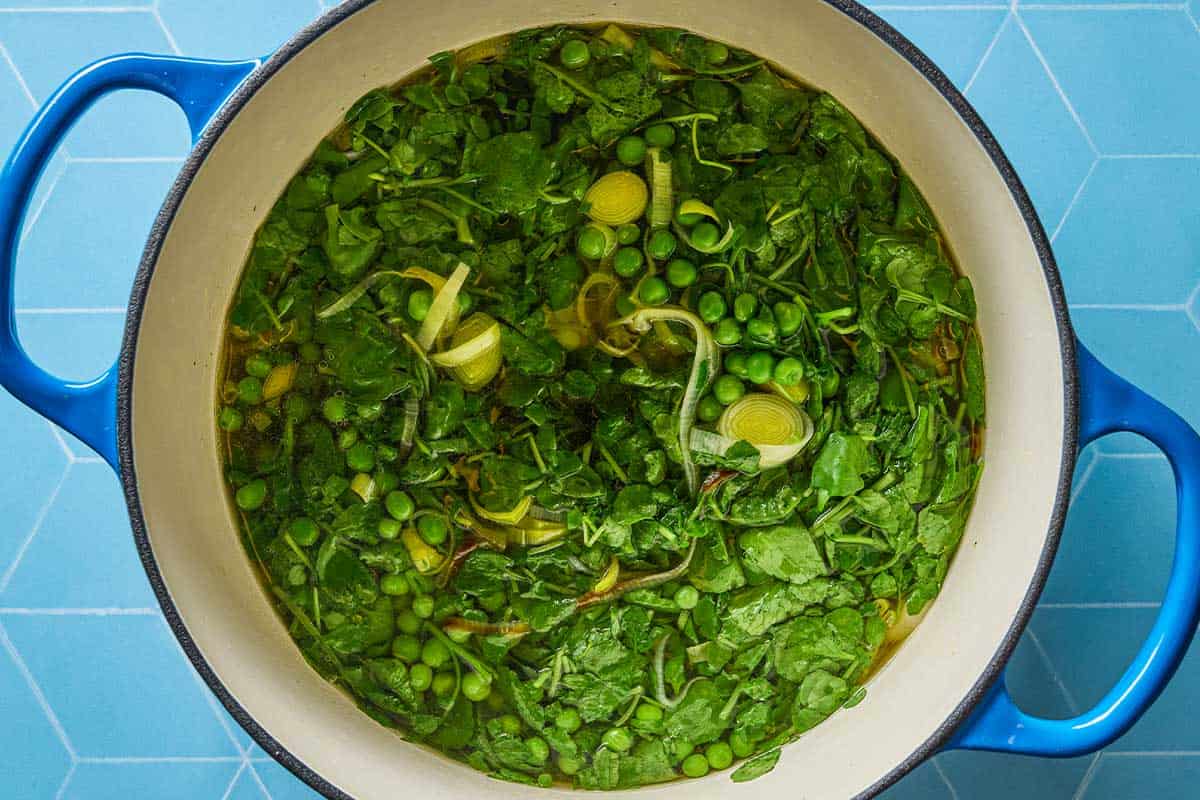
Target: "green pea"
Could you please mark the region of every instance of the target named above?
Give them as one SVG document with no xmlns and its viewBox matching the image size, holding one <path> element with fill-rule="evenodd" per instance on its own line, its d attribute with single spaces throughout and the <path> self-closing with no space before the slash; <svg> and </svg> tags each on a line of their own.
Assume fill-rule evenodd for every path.
<svg viewBox="0 0 1200 800">
<path fill-rule="evenodd" d="M 724 317 L 717 324 L 713 332 L 714 337 L 717 342 L 724 346 L 733 346 L 739 344 L 742 339 L 742 330 L 737 321 L 730 317 Z"/>
<path fill-rule="evenodd" d="M 435 670 L 447 663 L 450 657 L 449 651 L 445 644 L 439 639 L 435 638 L 430 638 L 423 644 L 421 655 L 421 661 Z"/>
<path fill-rule="evenodd" d="M 746 331 L 748 336 L 752 341 L 770 346 L 777 342 L 778 332 L 773 318 L 769 316 L 770 312 L 764 309 L 765 313 L 755 317 L 746 323 Z"/>
<path fill-rule="evenodd" d="M 555 727 L 568 733 L 573 733 L 581 727 L 582 723 L 581 717 L 578 711 L 573 708 L 566 708 L 558 713 L 555 717 L 554 721 Z"/>
<path fill-rule="evenodd" d="M 544 739 L 535 736 L 525 740 L 525 743 L 531 757 L 535 762 L 540 763 L 544 762 L 549 758 L 550 752 L 549 746 Z"/>
<path fill-rule="evenodd" d="M 428 314 L 433 298 L 432 291 L 428 289 L 419 289 L 412 292 L 409 297 L 407 305 L 407 309 L 409 317 L 417 322 L 423 321 Z"/>
<path fill-rule="evenodd" d="M 725 356 L 724 361 L 724 365 L 725 371 L 742 378 L 746 378 L 746 354 L 739 351 L 734 351 Z"/>
<path fill-rule="evenodd" d="M 417 523 L 418 534 L 429 544 L 435 546 L 445 541 L 449 533 L 448 526 L 444 518 L 439 515 L 427 515 L 420 518 Z"/>
<path fill-rule="evenodd" d="M 385 496 L 396 488 L 399 484 L 399 478 L 395 473 L 385 469 L 377 469 L 375 476 L 378 491 L 381 496 Z M 377 450 L 377 459 L 381 459 L 382 445 Z"/>
<path fill-rule="evenodd" d="M 395 574 L 387 574 L 382 577 L 380 581 L 380 590 L 385 594 L 391 596 L 398 596 L 407 594 L 410 590 L 409 584 L 403 575 Z"/>
<path fill-rule="evenodd" d="M 218 416 L 218 426 L 223 430 L 230 432 L 235 432 L 243 428 L 244 420 L 242 413 L 237 409 L 230 406 L 222 409 Z"/>
<path fill-rule="evenodd" d="M 587 43 L 578 39 L 573 39 L 564 43 L 560 51 L 560 63 L 568 69 L 575 70 L 581 69 L 589 63 L 591 56 Z"/>
<path fill-rule="evenodd" d="M 666 271 L 667 278 L 671 285 L 680 288 L 684 288 L 694 283 L 697 277 L 697 271 L 695 266 L 691 261 L 684 259 L 677 258 L 670 261 L 667 266 Z"/>
<path fill-rule="evenodd" d="M 620 753 L 626 752 L 632 747 L 634 738 L 626 728 L 620 727 L 618 728 L 612 728 L 605 732 L 602 737 L 602 744 L 611 750 Z"/>
<path fill-rule="evenodd" d="M 381 539 L 388 540 L 393 540 L 397 538 L 401 532 L 402 526 L 400 522 L 389 517 L 383 517 L 377 525 L 377 534 Z"/>
<path fill-rule="evenodd" d="M 712 422 L 717 420 L 723 411 L 723 405 L 711 394 L 706 394 L 700 400 L 697 405 L 696 413 L 698 418 L 703 422 Z"/>
<path fill-rule="evenodd" d="M 238 507 L 246 511 L 258 510 L 264 503 L 267 496 L 267 489 L 266 482 L 260 478 L 248 483 L 237 490 L 235 497 Z"/>
<path fill-rule="evenodd" d="M 703 321 L 711 325 L 716 323 L 726 314 L 727 308 L 724 298 L 718 291 L 705 291 L 698 300 L 697 311 Z"/>
<path fill-rule="evenodd" d="M 557 759 L 557 765 L 560 772 L 567 776 L 574 776 L 582 767 L 582 762 L 577 758 L 561 755 Z"/>
<path fill-rule="evenodd" d="M 498 722 L 501 729 L 504 733 L 514 736 L 519 734 L 522 729 L 522 723 L 520 719 L 512 714 L 505 714 L 498 718 Z"/>
<path fill-rule="evenodd" d="M 758 299 L 755 294 L 747 293 L 741 293 L 735 298 L 734 305 L 734 316 L 740 322 L 744 323 L 751 319 L 756 313 L 758 306 Z"/>
<path fill-rule="evenodd" d="M 617 298 L 614 307 L 618 315 L 622 317 L 630 315 L 636 311 L 637 307 L 630 295 L 623 294 Z"/>
<path fill-rule="evenodd" d="M 651 703 L 643 702 L 637 708 L 635 714 L 636 719 L 644 723 L 652 724 L 661 720 L 663 716 L 663 712 L 661 708 Z"/>
<path fill-rule="evenodd" d="M 415 507 L 412 498 L 405 492 L 401 490 L 396 490 L 388 493 L 385 499 L 385 507 L 388 513 L 396 520 L 402 522 L 406 521 L 412 516 Z"/>
<path fill-rule="evenodd" d="M 682 226 L 690 228 L 706 218 L 703 214 L 694 212 L 683 212 L 683 202 L 676 207 L 674 218 L 676 222 Z"/>
<path fill-rule="evenodd" d="M 687 610 L 694 609 L 700 600 L 699 592 L 696 588 L 690 585 L 684 585 L 676 591 L 673 598 L 675 603 L 682 609 Z"/>
<path fill-rule="evenodd" d="M 716 247 L 721 237 L 721 233 L 717 226 L 710 222 L 703 222 L 696 225 L 692 231 L 690 237 L 691 243 L 695 249 L 703 251 L 709 251 Z"/>
<path fill-rule="evenodd" d="M 237 385 L 237 395 L 239 401 L 248 405 L 256 405 L 262 400 L 262 380 L 253 376 L 248 376 L 241 379 Z"/>
<path fill-rule="evenodd" d="M 690 742 L 686 740 L 682 740 L 676 742 L 673 748 L 675 760 L 682 760 L 694 751 L 694 745 Z"/>
<path fill-rule="evenodd" d="M 697 778 L 702 777 L 709 772 L 710 766 L 704 755 L 698 753 L 694 753 L 683 760 L 681 768 L 685 776 L 692 778 Z"/>
<path fill-rule="evenodd" d="M 585 259 L 594 260 L 599 260 L 604 257 L 607 246 L 607 240 L 602 230 L 592 226 L 587 226 L 579 233 L 576 244 L 579 255 Z"/>
<path fill-rule="evenodd" d="M 827 374 L 821 377 L 821 382 L 822 394 L 826 397 L 830 397 L 837 392 L 840 382 L 840 374 L 835 370 L 830 370 Z"/>
<path fill-rule="evenodd" d="M 636 224 L 628 223 L 619 226 L 616 231 L 617 239 L 618 243 L 622 245 L 628 245 L 636 243 L 641 237 L 641 230 Z"/>
<path fill-rule="evenodd" d="M 348 415 L 348 406 L 347 402 L 343 397 L 334 395 L 325 400 L 322 406 L 322 415 L 330 422 L 336 424 L 344 422 Z"/>
<path fill-rule="evenodd" d="M 347 450 L 353 446 L 358 440 L 358 429 L 350 428 L 341 431 L 338 437 L 338 445 L 340 449 Z"/>
<path fill-rule="evenodd" d="M 450 673 L 439 673 L 434 676 L 432 683 L 432 690 L 435 695 L 439 697 L 443 697 L 448 695 L 453 691 L 456 681 L 455 676 Z"/>
<path fill-rule="evenodd" d="M 798 304 L 786 301 L 781 301 L 774 304 L 773 308 L 774 314 L 781 336 L 786 337 L 791 336 L 799 330 L 803 321 L 803 312 Z"/>
<path fill-rule="evenodd" d="M 409 678 L 410 684 L 414 691 L 420 692 L 429 688 L 433 680 L 433 672 L 431 668 L 421 662 L 412 666 L 409 672 Z"/>
<path fill-rule="evenodd" d="M 747 359 L 747 377 L 753 383 L 761 385 L 767 383 L 772 379 L 775 362 L 773 357 L 769 352 L 759 351 L 750 355 Z"/>
<path fill-rule="evenodd" d="M 705 758 L 711 768 L 720 770 L 729 767 L 733 761 L 733 753 L 729 744 L 719 741 L 708 746 L 705 752 Z"/>
<path fill-rule="evenodd" d="M 664 148 L 669 147 L 675 142 L 676 134 L 674 127 L 667 123 L 660 123 L 651 126 L 646 129 L 644 134 L 647 144 L 654 147 Z"/>
<path fill-rule="evenodd" d="M 392 643 L 392 653 L 394 657 L 408 663 L 416 662 L 419 659 L 421 651 L 421 643 L 415 636 L 409 635 L 400 635 L 395 638 Z"/>
<path fill-rule="evenodd" d="M 639 292 L 639 299 L 644 303 L 648 305 L 659 305 L 666 302 L 669 299 L 670 291 L 665 282 L 661 279 L 655 276 L 651 276 L 642 281 Z"/>
<path fill-rule="evenodd" d="M 536 781 L 538 786 L 542 788 L 549 788 L 553 786 L 554 780 L 553 776 L 551 774 L 543 772 L 538 775 Z"/>
<path fill-rule="evenodd" d="M 369 443 L 359 441 L 347 450 L 346 457 L 347 464 L 350 469 L 357 472 L 369 472 L 374 469 L 375 463 L 375 456 L 374 449 Z"/>
<path fill-rule="evenodd" d="M 709 41 L 704 44 L 704 54 L 707 61 L 710 65 L 716 66 L 724 63 L 729 58 L 729 52 L 727 46 L 719 42 Z"/>
<path fill-rule="evenodd" d="M 320 533 L 318 526 L 313 520 L 307 517 L 299 517 L 291 521 L 289 525 L 288 532 L 294 542 L 298 545 L 307 547 L 316 543 L 319 537 Z"/>
<path fill-rule="evenodd" d="M 434 608 L 435 602 L 433 597 L 425 593 L 414 598 L 412 606 L 412 610 L 415 615 L 422 619 L 427 619 L 432 616 Z"/>
<path fill-rule="evenodd" d="M 738 400 L 745 394 L 745 387 L 741 379 L 731 374 L 726 374 L 717 378 L 713 386 L 712 394 L 722 405 L 729 405 Z"/>
<path fill-rule="evenodd" d="M 775 382 L 783 386 L 793 386 L 799 384 L 804 376 L 804 366 L 799 360 L 789 356 L 782 359 L 775 365 L 773 373 L 773 378 Z"/>
<path fill-rule="evenodd" d="M 617 159 L 626 166 L 639 166 L 645 158 L 646 152 L 646 143 L 644 139 L 638 136 L 627 136 L 618 140 L 616 149 Z"/>
<path fill-rule="evenodd" d="M 647 252 L 653 258 L 660 261 L 668 259 L 674 252 L 677 246 L 677 241 L 674 235 L 670 231 L 663 229 L 654 231 L 647 243 Z"/>
<path fill-rule="evenodd" d="M 397 614 L 396 621 L 396 626 L 403 634 L 414 635 L 418 633 L 422 626 L 422 619 L 411 609 L 407 609 Z"/>
<path fill-rule="evenodd" d="M 739 731 L 735 731 L 729 735 L 729 744 L 733 755 L 739 758 L 744 758 L 750 755 L 754 749 L 753 745 L 745 735 Z"/>
<path fill-rule="evenodd" d="M 632 277 L 641 271 L 644 261 L 642 252 L 634 247 L 622 247 L 616 251 L 613 261 L 613 268 L 616 273 L 624 277 Z"/>
<path fill-rule="evenodd" d="M 269 357 L 261 352 L 256 352 L 247 357 L 245 363 L 245 370 L 248 375 L 262 379 L 267 377 L 273 366 Z"/>
</svg>

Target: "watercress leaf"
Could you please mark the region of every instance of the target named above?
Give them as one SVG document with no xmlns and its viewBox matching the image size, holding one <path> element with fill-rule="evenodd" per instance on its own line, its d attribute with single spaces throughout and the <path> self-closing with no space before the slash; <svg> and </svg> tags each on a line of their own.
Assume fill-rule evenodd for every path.
<svg viewBox="0 0 1200 800">
<path fill-rule="evenodd" d="M 802 584 L 827 572 L 826 564 L 808 531 L 798 524 L 745 531 L 737 538 L 743 562 L 752 569 L 795 584 Z"/>
</svg>

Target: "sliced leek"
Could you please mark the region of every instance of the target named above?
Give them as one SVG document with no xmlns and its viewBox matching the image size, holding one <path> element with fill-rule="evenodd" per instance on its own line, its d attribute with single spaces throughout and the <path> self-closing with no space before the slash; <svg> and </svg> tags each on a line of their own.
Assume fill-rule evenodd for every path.
<svg viewBox="0 0 1200 800">
<path fill-rule="evenodd" d="M 663 159 L 660 148 L 652 147 L 647 150 L 645 171 L 650 180 L 650 201 L 648 217 L 649 224 L 653 228 L 667 227 L 671 221 L 673 213 L 673 180 L 671 163 Z"/>
<path fill-rule="evenodd" d="M 426 351 L 432 350 L 440 335 L 452 333 L 456 325 L 459 312 L 458 296 L 470 272 L 470 267 L 460 262 L 451 275 L 436 292 L 431 305 L 418 333 L 417 342 Z"/>
<path fill-rule="evenodd" d="M 682 308 L 641 308 L 618 322 L 636 333 L 646 333 L 655 322 L 675 321 L 690 325 L 695 335 L 695 350 L 689 378 L 678 412 L 678 438 L 683 466 L 690 493 L 695 495 L 700 487 L 698 469 L 691 456 L 690 435 L 694 425 L 696 408 L 701 395 L 706 391 L 714 378 L 718 355 L 717 343 L 705 323 L 697 316 L 683 309 Z"/>
<path fill-rule="evenodd" d="M 641 177 L 630 171 L 623 170 L 602 175 L 587 191 L 583 200 L 589 205 L 587 213 L 592 220 L 611 226 L 629 223 L 639 218 L 644 213 L 648 198 L 647 186 Z"/>
<path fill-rule="evenodd" d="M 531 495 L 526 495 L 510 510 L 498 512 L 487 509 L 478 503 L 472 494 L 469 500 L 475 513 L 487 520 L 503 525 L 515 526 L 525 518 L 534 499 Z"/>
<path fill-rule="evenodd" d="M 401 532 L 401 540 L 418 572 L 424 575 L 432 574 L 440 568 L 444 560 L 444 556 L 424 541 L 413 527 L 408 527 Z"/>
<path fill-rule="evenodd" d="M 431 354 L 429 359 L 433 364 L 450 370 L 457 381 L 468 391 L 477 391 L 487 385 L 499 373 L 501 366 L 501 333 L 499 323 L 489 315 L 478 312 L 467 319 L 454 333 L 450 342 L 451 348 L 442 352 Z"/>
<path fill-rule="evenodd" d="M 801 452 L 813 435 L 813 425 L 808 416 L 793 403 L 776 395 L 761 393 L 754 393 L 745 396 L 727 407 L 718 422 L 718 432 L 693 429 L 689 441 L 691 448 L 700 452 L 722 455 L 738 441 L 746 441 L 759 451 L 759 468 L 766 469 L 784 465 Z"/>
</svg>

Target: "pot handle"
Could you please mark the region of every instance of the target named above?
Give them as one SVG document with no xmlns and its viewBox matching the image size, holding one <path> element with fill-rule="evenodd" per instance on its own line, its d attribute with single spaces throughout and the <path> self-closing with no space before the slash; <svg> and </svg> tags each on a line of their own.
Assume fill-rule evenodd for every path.
<svg viewBox="0 0 1200 800">
<path fill-rule="evenodd" d="M 1044 719 L 1026 714 L 1015 705 L 1001 676 L 952 739 L 948 747 L 1062 757 L 1076 756 L 1102 749 L 1125 733 L 1143 714 L 1163 690 L 1185 654 L 1200 617 L 1200 436 L 1177 414 L 1112 372 L 1077 342 L 1080 408 L 1080 447 L 1111 432 L 1126 431 L 1142 435 L 1165 453 L 1171 463 L 1177 487 L 1176 544 L 1170 578 L 1158 617 L 1144 643 L 1117 682 L 1094 707 L 1072 719 Z"/>
<path fill-rule="evenodd" d="M 222 62 L 141 54 L 127 54 L 106 58 L 81 69 L 60 86 L 38 111 L 11 154 L 0 175 L 0 384 L 19 400 L 85 442 L 117 470 L 116 423 L 117 365 L 113 365 L 93 380 L 78 382 L 61 380 L 34 364 L 18 340 L 14 304 L 14 275 L 17 244 L 30 197 L 40 175 L 63 137 L 90 105 L 108 93 L 123 89 L 145 89 L 170 98 L 184 111 L 195 143 L 208 121 L 239 83 L 258 65 L 258 61 Z"/>
</svg>

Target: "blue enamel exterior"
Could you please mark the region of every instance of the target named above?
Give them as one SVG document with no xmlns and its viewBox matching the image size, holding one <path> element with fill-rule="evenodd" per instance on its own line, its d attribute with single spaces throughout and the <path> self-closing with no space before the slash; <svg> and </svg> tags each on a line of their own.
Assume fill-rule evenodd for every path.
<svg viewBox="0 0 1200 800">
<path fill-rule="evenodd" d="M 100 60 L 75 73 L 44 104 L 21 137 L 0 174 L 0 384 L 18 399 L 81 439 L 119 472 L 116 431 L 118 370 L 115 364 L 93 380 L 82 382 L 63 381 L 37 366 L 27 355 L 18 339 L 14 303 L 14 270 L 18 240 L 33 188 L 64 135 L 91 105 L 106 94 L 123 89 L 140 89 L 156 92 L 174 101 L 184 111 L 194 140 L 198 138 L 205 125 L 237 85 L 258 65 L 258 61 L 223 62 L 129 53 Z"/>
<path fill-rule="evenodd" d="M 1113 688 L 1090 710 L 1071 719 L 1053 720 L 1030 716 L 1015 706 L 1001 675 L 946 747 L 1066 757 L 1098 750 L 1125 733 L 1157 698 L 1181 661 L 1200 617 L 1200 437 L 1179 416 L 1103 366 L 1084 348 L 1078 345 L 1078 377 L 1080 404 L 1080 447 L 1110 432 L 1129 431 L 1142 435 L 1166 453 L 1175 474 L 1178 501 L 1176 550 L 1168 589 L 1152 631 L 1131 664 Z M 0 175 L 0 383 L 21 401 L 84 441 L 120 473 L 117 437 L 117 365 L 89 382 L 62 381 L 32 363 L 17 337 L 13 295 L 15 250 L 33 186 L 64 135 L 91 104 L 112 90 L 142 88 L 166 96 L 184 109 L 194 141 L 232 92 L 259 64 L 259 60 L 227 62 L 132 54 L 100 60 L 76 73 L 50 97 L 29 125 Z"/>
<path fill-rule="evenodd" d="M 1134 659 L 1115 684 L 1094 707 L 1070 719 L 1043 719 L 1026 714 L 1015 705 L 1001 676 L 972 715 L 955 734 L 948 747 L 1062 757 L 1074 756 L 1099 750 L 1126 733 L 1162 692 L 1185 654 L 1200 616 L 1200 436 L 1177 414 L 1109 370 L 1081 345 L 1077 346 L 1080 405 L 1080 447 L 1113 432 L 1132 432 L 1144 437 L 1167 454 L 1177 486 L 1176 543 L 1170 578 L 1158 617 Z"/>
</svg>

